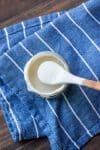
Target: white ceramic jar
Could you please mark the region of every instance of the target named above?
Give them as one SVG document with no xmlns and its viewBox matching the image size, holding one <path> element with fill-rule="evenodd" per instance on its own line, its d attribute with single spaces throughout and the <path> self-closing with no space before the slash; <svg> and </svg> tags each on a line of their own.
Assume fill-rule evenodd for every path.
<svg viewBox="0 0 100 150">
<path fill-rule="evenodd" d="M 25 66 L 24 71 L 24 76 L 27 86 L 28 91 L 34 92 L 38 94 L 43 97 L 48 98 L 55 96 L 59 94 L 64 91 L 64 89 L 68 86 L 66 85 L 48 85 L 44 84 L 39 80 L 37 72 L 40 65 L 42 63 L 45 61 L 53 61 L 61 65 L 65 70 L 69 71 L 68 65 L 67 65 L 65 61 L 61 56 L 56 53 L 47 51 L 42 52 L 38 53 L 31 58 L 27 63 Z"/>
</svg>

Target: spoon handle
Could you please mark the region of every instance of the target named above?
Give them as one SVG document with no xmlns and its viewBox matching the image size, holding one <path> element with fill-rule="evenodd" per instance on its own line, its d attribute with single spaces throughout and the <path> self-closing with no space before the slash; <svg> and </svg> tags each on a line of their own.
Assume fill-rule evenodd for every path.
<svg viewBox="0 0 100 150">
<path fill-rule="evenodd" d="M 90 80 L 83 78 L 77 76 L 70 73 L 67 73 L 65 77 L 66 79 L 65 78 L 66 83 L 73 84 L 77 84 L 88 87 L 93 89 L 98 90 L 100 91 L 100 82 L 98 81 Z M 69 75 L 68 81 L 66 77 L 67 76 L 68 77 Z"/>
<path fill-rule="evenodd" d="M 100 90 L 100 82 L 98 81 L 88 80 L 84 80 L 82 85 L 96 90 Z"/>
</svg>

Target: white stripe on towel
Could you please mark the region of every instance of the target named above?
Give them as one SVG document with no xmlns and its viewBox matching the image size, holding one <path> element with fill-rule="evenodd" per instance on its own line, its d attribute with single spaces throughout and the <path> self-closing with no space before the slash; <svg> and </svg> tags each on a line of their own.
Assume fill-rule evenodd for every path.
<svg viewBox="0 0 100 150">
<path fill-rule="evenodd" d="M 33 54 L 24 46 L 22 42 L 19 42 L 19 45 L 31 56 L 33 56 Z"/>
<path fill-rule="evenodd" d="M 43 24 L 42 17 L 40 15 L 39 18 L 41 29 L 43 28 Z"/>
<path fill-rule="evenodd" d="M 58 17 L 60 17 L 60 12 L 57 12 Z"/>
<path fill-rule="evenodd" d="M 6 28 L 4 28 L 4 30 L 6 38 L 8 50 L 11 48 L 10 45 L 10 43 L 8 33 Z"/>
<path fill-rule="evenodd" d="M 33 116 L 32 114 L 31 117 L 33 120 L 33 122 L 35 127 L 36 133 L 36 137 L 39 138 L 39 134 L 36 122 L 34 117 Z"/>
<path fill-rule="evenodd" d="M 62 94 L 68 106 L 76 118 L 80 123 L 90 137 L 94 137 L 93 136 L 84 124 L 78 116 L 74 110 L 69 102 L 67 97 L 66 97 L 64 93 Z"/>
<path fill-rule="evenodd" d="M 100 117 L 100 116 L 98 112 L 97 111 L 89 98 L 81 86 L 79 86 L 80 89 L 84 96 L 87 100 L 91 106 L 94 112 L 95 112 L 99 119 Z"/>
<path fill-rule="evenodd" d="M 41 39 L 40 40 L 47 48 L 53 52 L 55 51 L 41 38 L 38 33 L 35 32 L 34 34 L 39 38 L 37 39 Z"/>
<path fill-rule="evenodd" d="M 63 131 L 74 145 L 77 149 L 81 149 L 80 148 L 77 144 L 68 133 L 65 129 L 61 123 L 59 118 L 57 114 L 53 108 L 48 100 L 46 100 L 47 103 L 49 107 L 55 116 L 57 120 L 59 125 Z"/>
<path fill-rule="evenodd" d="M 21 130 L 16 117 L 14 114 L 12 108 L 11 110 L 11 106 L 9 102 L 3 92 L 1 88 L 0 87 L 0 92 L 3 98 L 7 104 L 9 108 L 10 113 L 16 126 L 18 131 L 19 141 L 21 141 Z"/>
<path fill-rule="evenodd" d="M 28 37 L 26 35 L 26 33 L 25 26 L 23 21 L 22 20 L 21 25 L 22 25 L 24 38 Z"/>
<path fill-rule="evenodd" d="M 83 6 L 85 10 L 88 14 L 96 23 L 100 25 L 100 21 L 96 19 L 93 15 L 88 9 L 85 4 L 86 3 L 82 3 Z"/>
<path fill-rule="evenodd" d="M 11 62 L 23 73 L 23 71 L 13 59 L 11 56 L 6 53 L 3 54 L 8 57 Z"/>
<path fill-rule="evenodd" d="M 76 23 L 74 19 L 73 21 L 73 19 L 69 14 L 68 12 L 65 13 L 66 15 L 73 23 L 78 29 L 82 31 L 82 32 L 89 40 L 100 53 L 100 49 L 97 45 L 92 39 L 86 32 L 83 28 Z"/>
</svg>

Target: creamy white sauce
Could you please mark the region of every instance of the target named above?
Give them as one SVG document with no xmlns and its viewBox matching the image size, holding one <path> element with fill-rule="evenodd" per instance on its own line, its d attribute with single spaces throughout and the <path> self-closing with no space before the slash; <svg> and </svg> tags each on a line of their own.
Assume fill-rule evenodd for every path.
<svg viewBox="0 0 100 150">
<path fill-rule="evenodd" d="M 50 85 L 46 85 L 42 83 L 38 77 L 38 74 L 37 74 L 39 66 L 41 66 L 39 65 L 45 61 L 53 61 L 59 64 L 63 67 L 61 62 L 56 58 L 52 56 L 42 56 L 44 57 L 40 57 L 42 58 L 37 60 L 32 64 L 31 63 L 31 67 L 29 68 L 31 68 L 29 76 L 30 81 L 33 86 L 34 87 L 36 87 L 34 88 L 41 92 L 48 93 L 50 93 L 61 87 L 61 85 L 52 85 L 54 86 Z"/>
</svg>

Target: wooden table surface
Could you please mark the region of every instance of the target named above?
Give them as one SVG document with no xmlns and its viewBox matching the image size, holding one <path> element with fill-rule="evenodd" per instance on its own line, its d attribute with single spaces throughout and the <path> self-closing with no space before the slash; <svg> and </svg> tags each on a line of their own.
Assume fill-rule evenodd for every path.
<svg viewBox="0 0 100 150">
<path fill-rule="evenodd" d="M 68 9 L 81 3 L 84 0 L 0 0 L 0 28 L 1 28 L 8 25 L 21 21 L 21 20 L 33 17 L 40 15 L 48 14 L 48 13 L 60 10 L 67 9 Z M 25 141 L 18 143 L 14 143 L 9 132 L 3 117 L 2 112 L 0 109 L 0 150 L 50 150 L 49 142 L 48 142 L 47 138 L 41 139 L 37 139 L 39 140 L 34 139 L 30 141 Z M 82 150 L 100 150 L 100 135 L 97 135 L 82 148 Z"/>
</svg>

